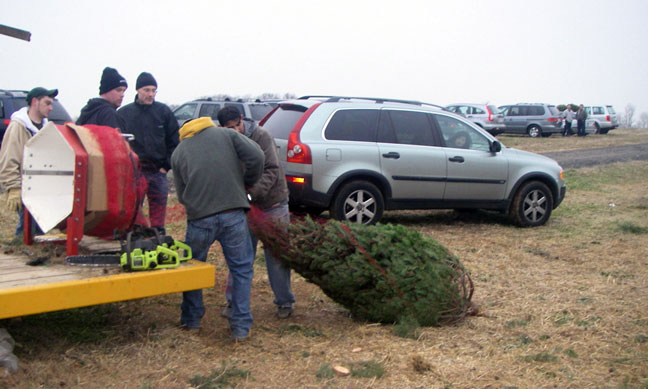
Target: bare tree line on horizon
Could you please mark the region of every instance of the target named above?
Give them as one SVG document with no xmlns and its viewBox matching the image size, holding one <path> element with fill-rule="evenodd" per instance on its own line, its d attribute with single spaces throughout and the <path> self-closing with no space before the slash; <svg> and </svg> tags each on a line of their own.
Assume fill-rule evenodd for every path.
<svg viewBox="0 0 648 389">
<path fill-rule="evenodd" d="M 235 95 L 223 93 L 206 96 L 202 96 L 197 99 L 211 99 L 217 101 L 243 101 L 247 102 L 251 101 L 284 100 L 288 100 L 297 98 L 296 94 L 287 92 L 282 94 L 278 93 L 266 92 L 259 95 L 246 94 L 244 95 Z M 178 104 L 167 104 L 172 110 L 181 105 L 182 103 Z"/>
</svg>

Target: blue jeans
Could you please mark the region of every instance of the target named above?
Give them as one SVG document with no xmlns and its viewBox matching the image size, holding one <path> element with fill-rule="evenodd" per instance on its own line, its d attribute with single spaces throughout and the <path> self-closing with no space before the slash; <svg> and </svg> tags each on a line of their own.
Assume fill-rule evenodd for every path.
<svg viewBox="0 0 648 389">
<path fill-rule="evenodd" d="M 200 219 L 187 221 L 186 242 L 191 248 L 194 259 L 205 262 L 210 247 L 217 239 L 222 247 L 226 262 L 230 272 L 233 276 L 232 299 L 232 313 L 229 323 L 233 336 L 242 338 L 247 336 L 253 321 L 250 309 L 250 297 L 253 273 L 253 263 L 254 257 L 246 215 L 242 209 L 229 212 L 221 213 Z M 198 328 L 205 311 L 201 290 L 183 292 L 183 301 L 181 307 L 181 324 L 191 328 Z"/>
<path fill-rule="evenodd" d="M 577 128 L 578 134 L 579 136 L 583 136 L 586 135 L 586 121 L 584 120 L 577 120 Z"/>
<path fill-rule="evenodd" d="M 269 282 L 275 296 L 274 303 L 279 307 L 291 307 L 296 300 L 291 290 L 291 269 L 276 259 L 268 249 L 264 247 L 264 253 Z M 269 209 L 262 211 L 265 216 L 276 222 L 287 225 L 290 221 L 288 202 L 284 201 L 278 205 Z M 230 272 L 227 279 L 226 297 L 229 304 L 231 301 L 232 277 Z M 254 252 L 256 258 L 256 250 L 258 241 L 257 237 L 251 234 L 251 240 Z"/>
<path fill-rule="evenodd" d="M 20 237 L 24 235 L 24 206 L 17 211 L 18 216 L 18 220 L 15 232 L 15 237 Z M 34 219 L 30 213 L 31 223 L 31 232 L 32 236 L 43 235 L 44 233 Z"/>
<path fill-rule="evenodd" d="M 148 199 L 150 222 L 151 227 L 156 228 L 163 236 L 165 233 L 165 220 L 168 195 L 168 184 L 166 174 L 157 171 L 152 173 L 144 172 L 142 173 L 148 183 L 147 188 L 146 195 Z"/>
</svg>

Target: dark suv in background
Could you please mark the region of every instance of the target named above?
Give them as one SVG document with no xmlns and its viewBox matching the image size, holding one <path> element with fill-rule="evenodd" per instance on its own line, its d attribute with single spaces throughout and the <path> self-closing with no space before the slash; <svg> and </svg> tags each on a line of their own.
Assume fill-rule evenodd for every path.
<svg viewBox="0 0 648 389">
<path fill-rule="evenodd" d="M 509 105 L 500 107 L 504 114 L 505 133 L 527 134 L 531 137 L 548 137 L 555 133 L 562 133 L 562 122 L 559 111 L 554 105 L 534 103 L 518 103 L 520 104 Z"/>
<path fill-rule="evenodd" d="M 215 122 L 217 119 L 217 114 L 220 109 L 224 107 L 234 107 L 245 117 L 258 122 L 269 112 L 272 110 L 273 106 L 271 103 L 258 101 L 249 102 L 245 101 L 216 101 L 209 98 L 205 99 L 197 99 L 183 104 L 172 111 L 180 127 L 184 122 L 190 119 L 194 119 L 200 117 L 211 117 Z"/>
<path fill-rule="evenodd" d="M 10 122 L 12 114 L 23 107 L 27 106 L 26 98 L 28 91 L 22 90 L 6 90 L 0 89 L 0 145 L 6 129 Z M 58 124 L 62 124 L 71 121 L 71 118 L 65 109 L 58 100 L 54 100 L 53 108 L 49 115 L 48 119 Z"/>
</svg>

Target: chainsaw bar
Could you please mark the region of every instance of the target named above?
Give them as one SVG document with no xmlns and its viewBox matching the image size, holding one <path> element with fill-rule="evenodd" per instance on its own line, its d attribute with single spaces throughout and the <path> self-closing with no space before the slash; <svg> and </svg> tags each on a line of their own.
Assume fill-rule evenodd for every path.
<svg viewBox="0 0 648 389">
<path fill-rule="evenodd" d="M 121 258 L 120 254 L 111 253 L 109 254 L 76 255 L 68 256 L 66 258 L 66 263 L 69 265 L 78 266 L 101 267 L 117 267 L 121 266 L 120 258 Z"/>
</svg>

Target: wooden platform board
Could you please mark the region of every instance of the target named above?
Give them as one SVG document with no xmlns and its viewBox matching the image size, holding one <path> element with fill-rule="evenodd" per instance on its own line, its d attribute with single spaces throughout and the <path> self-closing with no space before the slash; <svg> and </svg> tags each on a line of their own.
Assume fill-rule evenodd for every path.
<svg viewBox="0 0 648 389">
<path fill-rule="evenodd" d="M 194 260 L 182 264 L 178 268 L 126 273 L 116 269 L 81 267 L 60 264 L 35 266 L 25 265 L 29 259 L 25 256 L 0 254 L 0 319 L 128 300 L 198 289 L 213 287 L 215 280 L 215 266 Z"/>
</svg>

